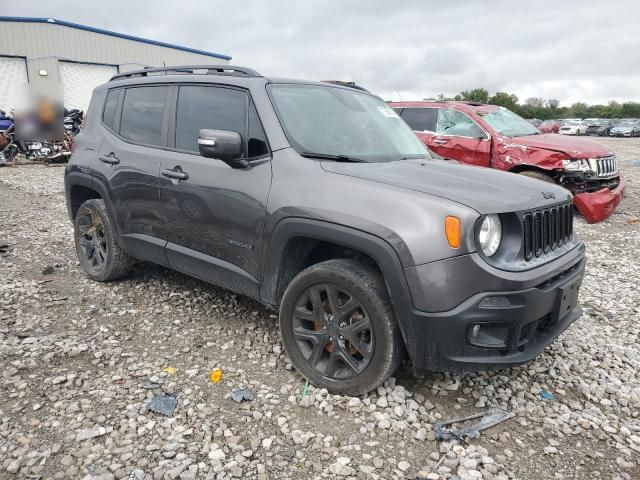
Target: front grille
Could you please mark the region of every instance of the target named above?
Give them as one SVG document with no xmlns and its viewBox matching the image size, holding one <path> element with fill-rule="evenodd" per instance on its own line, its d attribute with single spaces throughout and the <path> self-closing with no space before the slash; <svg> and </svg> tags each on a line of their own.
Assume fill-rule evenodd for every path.
<svg viewBox="0 0 640 480">
<path fill-rule="evenodd" d="M 571 203 L 565 204 L 525 213 L 522 218 L 523 222 L 523 242 L 524 258 L 528 261 L 535 257 L 539 257 L 552 251 L 568 242 L 571 238 L 573 233 L 573 207 Z"/>
<path fill-rule="evenodd" d="M 598 177 L 608 177 L 617 174 L 618 170 L 617 162 L 617 158 L 614 156 L 610 156 L 608 157 L 604 157 L 592 159 L 590 162 L 592 163 L 591 167 L 596 173 Z"/>
</svg>

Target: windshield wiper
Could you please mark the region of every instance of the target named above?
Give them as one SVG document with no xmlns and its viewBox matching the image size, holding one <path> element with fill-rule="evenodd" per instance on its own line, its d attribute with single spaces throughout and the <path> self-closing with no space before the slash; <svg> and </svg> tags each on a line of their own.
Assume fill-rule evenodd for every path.
<svg viewBox="0 0 640 480">
<path fill-rule="evenodd" d="M 337 155 L 309 152 L 301 152 L 300 155 L 307 158 L 313 158 L 326 160 L 330 160 L 342 162 L 353 162 L 355 163 L 360 162 L 364 162 L 364 160 L 357 158 L 339 154 Z"/>
</svg>

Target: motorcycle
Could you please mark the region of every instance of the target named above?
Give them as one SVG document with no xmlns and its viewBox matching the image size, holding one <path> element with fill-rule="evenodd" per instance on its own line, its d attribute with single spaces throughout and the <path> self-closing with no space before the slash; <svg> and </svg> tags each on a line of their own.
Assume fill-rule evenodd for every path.
<svg viewBox="0 0 640 480">
<path fill-rule="evenodd" d="M 79 133 L 82 126 L 83 118 L 83 111 L 77 109 L 67 110 L 65 107 L 64 112 L 64 130 L 74 136 Z"/>
<path fill-rule="evenodd" d="M 0 112 L 0 119 L 4 118 L 4 123 L 0 124 L 9 128 L 0 131 L 0 166 L 15 162 L 17 155 L 22 154 L 27 160 L 36 161 L 40 161 L 46 164 L 68 161 L 74 147 L 73 136 L 69 133 L 65 131 L 64 135 L 62 140 L 54 141 L 33 141 L 23 140 L 16 138 L 15 125 L 11 117 L 7 117 L 4 112 Z"/>
</svg>

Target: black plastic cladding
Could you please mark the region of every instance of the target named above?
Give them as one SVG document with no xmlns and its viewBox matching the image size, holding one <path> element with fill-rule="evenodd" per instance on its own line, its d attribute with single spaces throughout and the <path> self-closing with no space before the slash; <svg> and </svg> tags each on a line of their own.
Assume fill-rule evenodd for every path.
<svg viewBox="0 0 640 480">
<path fill-rule="evenodd" d="M 561 205 L 524 213 L 522 217 L 523 227 L 523 240 L 524 258 L 528 261 L 534 257 L 538 257 L 549 252 L 566 243 L 571 239 L 573 232 L 573 208 L 571 203 L 566 203 Z"/>
</svg>

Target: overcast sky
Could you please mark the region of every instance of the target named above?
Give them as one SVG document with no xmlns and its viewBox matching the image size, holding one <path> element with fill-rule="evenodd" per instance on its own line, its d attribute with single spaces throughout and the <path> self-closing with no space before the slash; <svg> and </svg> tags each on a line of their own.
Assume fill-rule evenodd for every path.
<svg viewBox="0 0 640 480">
<path fill-rule="evenodd" d="M 421 99 L 477 87 L 514 93 L 522 100 L 532 96 L 559 99 L 563 106 L 581 100 L 591 103 L 605 103 L 610 100 L 640 101 L 640 5 L 637 0 L 595 1 L 567 0 L 563 1 L 385 0 L 352 1 L 348 0 L 280 0 L 258 1 L 230 0 L 147 0 L 59 1 L 49 0 L 7 1 L 3 2 L 2 15 L 50 17 L 230 55 L 233 63 L 252 67 L 265 75 L 313 79 L 353 80 L 389 100 Z"/>
</svg>

